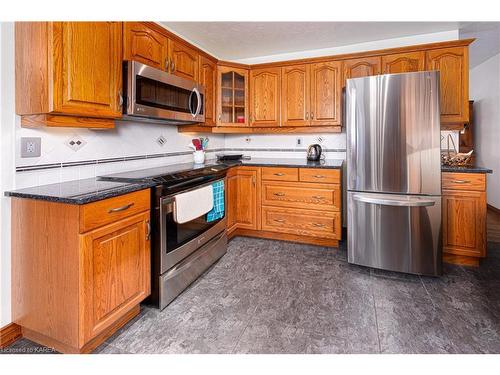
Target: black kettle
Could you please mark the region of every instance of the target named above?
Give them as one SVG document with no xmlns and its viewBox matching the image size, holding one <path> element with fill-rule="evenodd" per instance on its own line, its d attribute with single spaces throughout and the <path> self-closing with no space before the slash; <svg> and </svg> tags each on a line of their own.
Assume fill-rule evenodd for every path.
<svg viewBox="0 0 500 375">
<path fill-rule="evenodd" d="M 308 147 L 307 154 L 307 160 L 312 161 L 319 161 L 322 153 L 322 149 L 320 145 L 318 144 L 313 144 Z"/>
</svg>

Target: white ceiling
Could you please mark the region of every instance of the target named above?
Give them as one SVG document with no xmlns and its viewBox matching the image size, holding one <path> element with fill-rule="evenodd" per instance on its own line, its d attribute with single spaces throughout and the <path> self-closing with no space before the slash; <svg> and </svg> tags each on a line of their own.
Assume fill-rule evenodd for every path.
<svg viewBox="0 0 500 375">
<path fill-rule="evenodd" d="M 227 60 L 235 60 L 286 53 L 344 46 L 348 45 L 387 39 L 454 30 L 458 29 L 464 23 L 454 22 L 161 22 L 164 26 L 220 59 Z"/>
</svg>

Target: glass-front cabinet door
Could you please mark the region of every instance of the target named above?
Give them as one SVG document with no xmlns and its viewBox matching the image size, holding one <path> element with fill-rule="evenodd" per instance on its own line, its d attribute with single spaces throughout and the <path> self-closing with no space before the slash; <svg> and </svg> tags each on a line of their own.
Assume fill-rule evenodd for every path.
<svg viewBox="0 0 500 375">
<path fill-rule="evenodd" d="M 248 70 L 230 67 L 218 66 L 218 105 L 217 126 L 249 126 L 248 111 Z"/>
</svg>

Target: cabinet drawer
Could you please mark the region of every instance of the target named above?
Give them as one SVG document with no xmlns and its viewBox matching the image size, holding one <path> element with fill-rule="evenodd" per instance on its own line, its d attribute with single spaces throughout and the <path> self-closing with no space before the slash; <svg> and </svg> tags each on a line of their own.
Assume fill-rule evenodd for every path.
<svg viewBox="0 0 500 375">
<path fill-rule="evenodd" d="M 300 235 L 323 238 L 340 239 L 341 225 L 340 212 L 316 211 L 310 210 L 270 207 L 262 206 L 262 230 L 267 231 Z"/>
<path fill-rule="evenodd" d="M 262 182 L 262 193 L 261 197 L 263 205 L 268 205 L 284 207 L 312 209 L 331 211 L 340 211 L 341 201 L 341 192 L 340 185 L 324 185 L 310 183 L 278 182 Z"/>
<path fill-rule="evenodd" d="M 87 204 L 80 207 L 80 233 L 85 232 L 133 215 L 150 209 L 150 189 L 143 190 Z"/>
<path fill-rule="evenodd" d="M 485 191 L 486 189 L 486 179 L 485 174 L 466 173 L 444 172 L 442 175 L 442 190 L 462 190 Z"/>
<path fill-rule="evenodd" d="M 340 169 L 334 169 L 312 168 L 301 168 L 299 171 L 300 181 L 307 182 L 333 183 L 340 183 Z"/>
<path fill-rule="evenodd" d="M 287 181 L 298 181 L 298 168 L 290 168 L 270 167 L 262 168 L 262 180 Z"/>
</svg>

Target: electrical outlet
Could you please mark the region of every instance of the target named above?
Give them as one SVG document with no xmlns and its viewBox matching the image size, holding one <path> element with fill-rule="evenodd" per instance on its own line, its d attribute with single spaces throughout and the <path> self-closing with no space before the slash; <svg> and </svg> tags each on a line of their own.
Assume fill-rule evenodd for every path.
<svg viewBox="0 0 500 375">
<path fill-rule="evenodd" d="M 298 137 L 297 139 L 296 137 L 296 147 L 301 147 L 303 145 L 303 141 L 302 138 Z"/>
<path fill-rule="evenodd" d="M 41 138 L 39 137 L 21 137 L 21 158 L 38 157 L 42 156 L 41 155 Z"/>
<path fill-rule="evenodd" d="M 75 134 L 70 138 L 66 140 L 65 144 L 71 149 L 76 152 L 77 151 L 83 147 L 87 142 L 77 135 Z"/>
</svg>

